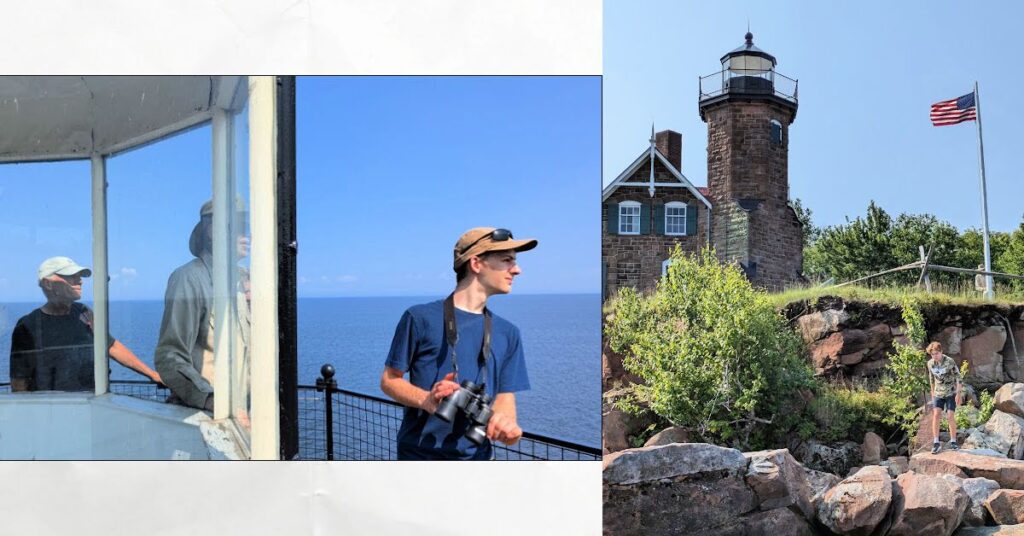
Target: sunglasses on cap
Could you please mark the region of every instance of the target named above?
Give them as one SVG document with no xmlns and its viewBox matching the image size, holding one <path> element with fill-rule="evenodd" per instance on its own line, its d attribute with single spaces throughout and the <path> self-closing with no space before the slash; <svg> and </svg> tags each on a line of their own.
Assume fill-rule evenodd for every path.
<svg viewBox="0 0 1024 536">
<path fill-rule="evenodd" d="M 494 229 L 496 230 L 482 236 L 465 247 L 459 252 L 463 254 L 479 242 L 485 238 L 490 237 L 492 242 L 501 242 L 513 239 L 513 235 L 511 231 L 507 229 Z"/>
</svg>

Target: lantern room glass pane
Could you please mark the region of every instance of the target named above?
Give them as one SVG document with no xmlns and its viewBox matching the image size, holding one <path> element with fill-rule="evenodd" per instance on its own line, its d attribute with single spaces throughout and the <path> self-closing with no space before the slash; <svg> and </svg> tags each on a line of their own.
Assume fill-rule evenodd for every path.
<svg viewBox="0 0 1024 536">
<path fill-rule="evenodd" d="M 65 275 L 47 273 L 40 281 L 39 270 L 44 260 L 63 256 L 82 268 L 92 268 L 91 177 L 89 161 L 0 165 L 0 248 L 4 253 L 0 260 L 0 392 L 57 390 L 64 391 L 91 391 L 94 387 L 91 318 L 93 303 L 92 279 L 82 272 L 80 282 L 67 267 L 59 271 Z M 45 272 L 52 272 L 58 265 L 51 263 Z"/>
<path fill-rule="evenodd" d="M 127 392 L 117 381 L 153 381 L 157 373 L 170 391 L 136 387 L 134 394 L 144 394 L 158 401 L 169 401 L 202 409 L 205 401 L 197 391 L 212 392 L 203 363 L 213 357 L 207 342 L 209 313 L 203 281 L 209 279 L 210 252 L 205 240 L 202 210 L 211 195 L 210 170 L 210 127 L 206 125 L 152 143 L 107 159 L 107 194 L 109 297 L 109 315 L 111 331 L 141 363 L 133 370 L 111 367 L 112 393 Z"/>
<path fill-rule="evenodd" d="M 736 72 L 741 75 L 754 75 L 763 73 L 772 69 L 772 64 L 770 60 L 759 56 L 747 55 L 732 56 L 729 60 L 729 70 Z"/>
<path fill-rule="evenodd" d="M 231 413 L 247 440 L 250 429 L 251 399 L 251 357 L 250 346 L 251 323 L 250 246 L 249 160 L 249 129 L 248 82 L 244 77 L 239 83 L 239 89 L 229 117 L 232 135 L 231 152 L 231 166 L 233 194 L 237 211 L 231 222 L 232 243 L 235 247 L 228 253 L 232 255 L 232 279 L 230 287 L 234 290 L 233 302 L 236 321 L 233 325 L 234 334 L 231 355 Z"/>
</svg>

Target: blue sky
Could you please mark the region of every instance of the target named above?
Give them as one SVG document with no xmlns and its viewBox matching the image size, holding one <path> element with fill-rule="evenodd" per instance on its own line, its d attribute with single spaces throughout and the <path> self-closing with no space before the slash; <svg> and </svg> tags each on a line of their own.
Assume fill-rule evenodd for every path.
<svg viewBox="0 0 1024 536">
<path fill-rule="evenodd" d="M 598 293 L 600 288 L 599 192 L 601 83 L 598 77 L 319 77 L 297 79 L 298 272 L 300 296 L 440 295 L 454 287 L 451 247 L 463 230 L 484 225 L 510 228 L 517 237 L 538 237 L 541 246 L 519 256 L 524 273 L 517 280 L 514 293 Z M 210 128 L 205 126 L 113 158 L 108 162 L 109 249 L 112 299 L 161 299 L 169 272 L 191 258 L 186 244 L 202 203 L 210 197 Z M 90 174 L 88 161 L 71 162 L 0 165 L 0 243 L 8 253 L 0 258 L 0 302 L 41 300 L 34 274 L 40 261 L 51 255 L 66 255 L 91 266 Z M 86 284 L 86 299 L 90 299 L 92 284 Z"/>
<path fill-rule="evenodd" d="M 1019 129 L 1024 113 L 1018 103 L 1024 76 L 1015 66 L 1022 7 L 1010 2 L 966 4 L 949 2 L 688 2 L 648 1 L 604 3 L 604 181 L 606 185 L 647 146 L 652 121 L 657 130 L 670 129 L 683 133 L 683 173 L 697 186 L 706 186 L 706 126 L 698 115 L 698 77 L 720 71 L 720 56 L 741 45 L 749 21 L 755 44 L 777 57 L 777 72 L 799 80 L 799 111 L 789 133 L 789 193 L 811 208 L 816 225 L 834 225 L 864 213 L 871 199 L 891 213 L 931 213 L 961 229 L 982 226 L 976 125 L 972 123 L 932 128 L 928 117 L 930 104 L 969 93 L 976 79 L 980 85 L 991 230 L 1011 231 L 1022 222 L 1024 186 L 1016 160 L 1021 144 Z"/>
</svg>

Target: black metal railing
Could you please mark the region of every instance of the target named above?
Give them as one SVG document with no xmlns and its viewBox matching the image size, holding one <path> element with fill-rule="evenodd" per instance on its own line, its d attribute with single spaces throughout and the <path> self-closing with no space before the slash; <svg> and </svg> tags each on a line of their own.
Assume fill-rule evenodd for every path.
<svg viewBox="0 0 1024 536">
<path fill-rule="evenodd" d="M 333 367 L 325 364 L 315 386 L 298 385 L 299 412 L 299 460 L 394 460 L 397 456 L 396 438 L 405 408 L 391 400 L 337 388 Z M 495 444 L 495 457 L 499 460 L 601 460 L 601 449 L 524 431 L 523 438 L 514 446 Z M 112 380 L 109 387 L 112 393 L 164 403 L 171 392 L 167 388 L 148 381 Z M 0 383 L 0 393 L 10 393 L 9 383 Z"/>
<path fill-rule="evenodd" d="M 699 77 L 699 99 L 703 100 L 734 93 L 752 95 L 772 95 L 794 103 L 798 101 L 798 81 L 771 70 L 731 69 L 726 69 L 710 75 Z"/>
<path fill-rule="evenodd" d="M 404 407 L 388 399 L 337 388 L 332 365 L 324 365 L 315 386 L 299 386 L 300 439 L 299 456 L 303 459 L 356 460 L 392 460 L 397 458 L 396 437 L 403 417 Z M 495 458 L 499 460 L 601 460 L 601 449 L 525 431 L 520 441 L 512 446 L 494 444 Z M 331 427 L 318 425 L 327 422 L 334 423 Z"/>
</svg>

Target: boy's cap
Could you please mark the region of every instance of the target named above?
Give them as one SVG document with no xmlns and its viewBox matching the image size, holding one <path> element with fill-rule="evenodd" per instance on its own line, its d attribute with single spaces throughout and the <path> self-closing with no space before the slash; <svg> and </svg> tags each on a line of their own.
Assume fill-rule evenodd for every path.
<svg viewBox="0 0 1024 536">
<path fill-rule="evenodd" d="M 40 266 L 37 274 L 40 281 L 53 275 L 72 276 L 70 275 L 80 274 L 84 277 L 91 277 L 91 270 L 78 264 L 70 258 L 61 256 L 47 258 Z"/>
<path fill-rule="evenodd" d="M 494 241 L 490 235 L 497 229 L 492 227 L 478 227 L 465 232 L 459 239 L 455 245 L 454 252 L 453 270 L 457 272 L 462 265 L 472 257 L 491 251 L 512 250 L 519 252 L 525 251 L 535 248 L 538 244 L 537 239 L 529 239 L 517 240 L 510 238 L 506 240 Z"/>
</svg>

